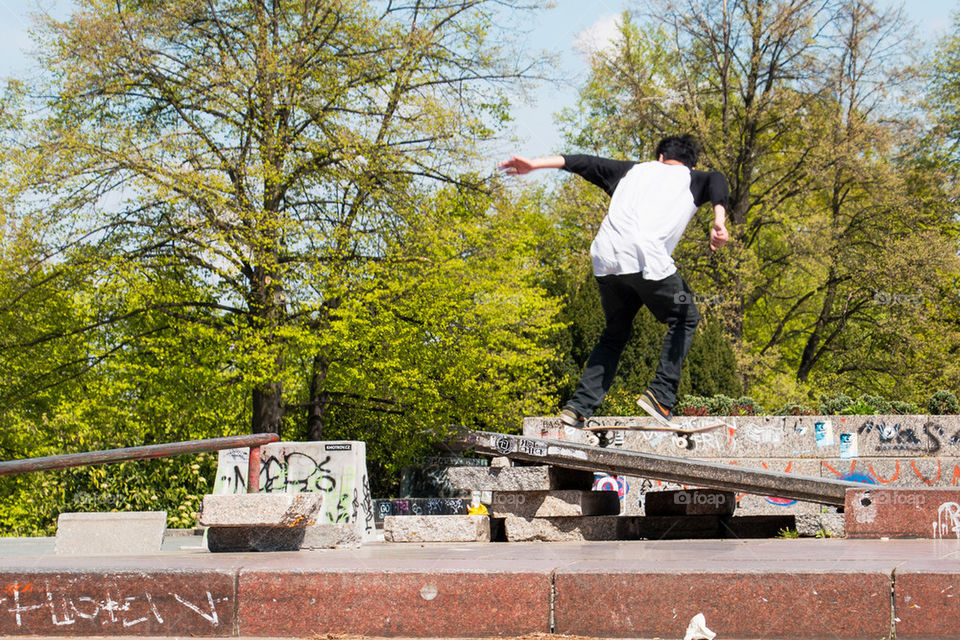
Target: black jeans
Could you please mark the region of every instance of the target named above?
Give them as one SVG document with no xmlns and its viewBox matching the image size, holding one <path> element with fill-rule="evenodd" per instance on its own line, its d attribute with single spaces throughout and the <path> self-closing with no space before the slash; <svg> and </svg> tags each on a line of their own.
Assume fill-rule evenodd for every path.
<svg viewBox="0 0 960 640">
<path fill-rule="evenodd" d="M 676 402 L 676 394 L 681 376 L 682 364 L 688 353 L 700 316 L 694 301 L 694 295 L 679 273 L 675 273 L 662 280 L 646 280 L 639 273 L 596 277 L 606 322 L 606 326 L 589 358 L 574 396 L 567 404 L 584 417 L 590 417 L 600 406 L 613 381 L 622 352 L 631 335 L 634 318 L 642 306 L 647 306 L 658 321 L 668 325 L 658 368 L 649 388 L 664 407 L 673 407 Z"/>
</svg>

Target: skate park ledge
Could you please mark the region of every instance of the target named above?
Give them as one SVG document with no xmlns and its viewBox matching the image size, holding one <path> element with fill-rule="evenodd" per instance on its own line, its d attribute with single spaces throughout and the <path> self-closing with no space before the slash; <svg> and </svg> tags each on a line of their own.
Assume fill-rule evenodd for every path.
<svg viewBox="0 0 960 640">
<path fill-rule="evenodd" d="M 960 610 L 960 541 L 956 537 L 931 539 L 826 539 L 696 540 L 556 543 L 365 544 L 361 548 L 269 553 L 206 553 L 198 536 L 148 556 L 65 556 L 17 547 L 16 539 L 0 540 L 0 635 L 70 637 L 98 636 L 321 637 L 325 634 L 356 634 L 379 637 L 483 637 L 543 633 L 629 638 L 680 638 L 690 618 L 701 612 L 718 638 L 891 638 L 960 638 L 957 621 Z"/>
</svg>

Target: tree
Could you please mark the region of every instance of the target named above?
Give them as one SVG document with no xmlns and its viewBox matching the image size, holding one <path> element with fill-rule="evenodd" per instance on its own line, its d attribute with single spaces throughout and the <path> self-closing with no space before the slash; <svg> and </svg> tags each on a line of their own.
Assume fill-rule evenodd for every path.
<svg viewBox="0 0 960 640">
<path fill-rule="evenodd" d="M 580 116 L 570 111 L 565 116 L 572 144 L 614 157 L 649 158 L 660 136 L 691 130 L 705 143 L 702 165 L 724 172 L 731 184 L 732 243 L 713 255 L 701 236 L 689 232 L 674 256 L 696 291 L 724 302 L 717 309 L 738 353 L 738 367 L 746 391 L 779 406 L 784 393 L 798 395 L 813 378 L 827 385 L 859 384 L 874 391 L 909 379 L 929 352 L 916 348 L 921 341 L 896 337 L 922 335 L 928 326 L 930 305 L 877 305 L 884 295 L 932 300 L 945 286 L 943 274 L 956 274 L 950 222 L 943 173 L 923 171 L 931 165 L 914 142 L 919 131 L 918 109 L 898 109 L 917 88 L 909 86 L 904 46 L 910 37 L 899 12 L 881 13 L 864 0 L 734 0 L 718 3 L 667 0 L 656 5 L 638 22 L 625 14 L 615 48 L 594 56 L 590 80 L 581 93 Z M 918 258 L 907 270 L 901 260 L 905 254 Z M 910 353 L 906 366 L 892 359 Z"/>
<path fill-rule="evenodd" d="M 528 73 L 504 47 L 492 45 L 494 21 L 503 3 L 490 0 L 419 1 L 404 4 L 323 0 L 223 1 L 110 2 L 86 0 L 67 22 L 44 21 L 41 44 L 50 84 L 37 93 L 48 96 L 49 117 L 38 123 L 20 156 L 19 166 L 35 166 L 24 176 L 50 228 L 58 228 L 60 247 L 70 246 L 81 238 L 100 252 L 94 277 L 100 290 L 124 291 L 124 304 L 101 318 L 105 324 L 143 314 L 160 314 L 184 327 L 204 328 L 231 353 L 231 373 L 251 390 L 251 430 L 280 432 L 288 406 L 309 411 L 310 435 L 319 438 L 326 408 L 334 397 L 361 396 L 357 402 L 386 405 L 355 391 L 335 388 L 334 328 L 389 271 L 418 258 L 403 244 L 411 231 L 431 222 L 425 214 L 432 184 L 449 184 L 466 191 L 482 188 L 481 180 L 464 172 L 479 139 L 490 136 L 506 105 L 496 87 Z M 191 286 L 152 287 L 131 296 L 129 274 L 159 275 Z M 311 389 L 309 398 L 286 402 L 303 385 Z"/>
</svg>

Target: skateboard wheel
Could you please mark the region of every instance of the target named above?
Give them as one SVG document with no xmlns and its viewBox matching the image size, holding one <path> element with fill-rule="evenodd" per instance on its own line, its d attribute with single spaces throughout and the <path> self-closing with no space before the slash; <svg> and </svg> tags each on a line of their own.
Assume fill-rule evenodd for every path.
<svg viewBox="0 0 960 640">
<path fill-rule="evenodd" d="M 679 448 L 688 450 L 693 449 L 694 443 L 688 435 L 678 435 L 674 437 L 674 444 Z"/>
</svg>

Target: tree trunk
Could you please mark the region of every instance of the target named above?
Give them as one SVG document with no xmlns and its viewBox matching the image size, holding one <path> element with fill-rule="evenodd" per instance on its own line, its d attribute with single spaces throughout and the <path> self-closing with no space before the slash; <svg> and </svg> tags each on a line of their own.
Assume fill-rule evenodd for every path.
<svg viewBox="0 0 960 640">
<path fill-rule="evenodd" d="M 282 397 L 282 384 L 278 382 L 269 382 L 252 389 L 252 395 L 253 413 L 251 427 L 252 433 L 275 433 L 282 435 L 281 431 L 283 414 Z"/>
<path fill-rule="evenodd" d="M 329 367 L 320 355 L 314 356 L 310 385 L 310 391 L 307 418 L 307 431 L 309 440 L 322 440 L 323 432 L 322 418 L 329 399 L 329 394 L 321 390 Z"/>
<path fill-rule="evenodd" d="M 800 382 L 806 382 L 809 375 L 819 358 L 819 352 L 824 333 L 830 316 L 832 312 L 837 290 L 834 271 L 831 267 L 828 277 L 829 284 L 827 286 L 826 295 L 818 318 L 813 330 L 808 339 L 801 357 L 798 369 L 797 378 Z"/>
</svg>

